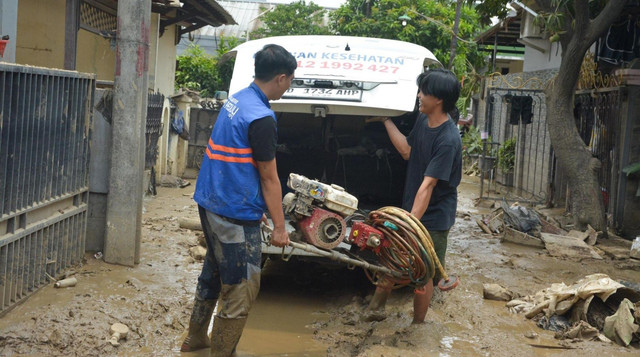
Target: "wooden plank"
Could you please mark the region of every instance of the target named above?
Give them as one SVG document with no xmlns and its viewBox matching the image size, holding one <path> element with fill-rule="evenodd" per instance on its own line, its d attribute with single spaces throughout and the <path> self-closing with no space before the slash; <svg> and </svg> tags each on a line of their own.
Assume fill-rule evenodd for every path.
<svg viewBox="0 0 640 357">
<path fill-rule="evenodd" d="M 569 236 L 563 236 L 546 233 L 541 233 L 542 241 L 544 242 L 545 248 L 549 251 L 550 255 L 558 257 L 581 258 L 602 259 L 602 257 L 583 241 L 577 238 Z"/>
<path fill-rule="evenodd" d="M 504 228 L 504 233 L 501 239 L 501 243 L 505 241 L 522 245 L 530 246 L 540 248 L 545 248 L 543 241 L 538 238 L 516 230 L 506 226 Z"/>
</svg>

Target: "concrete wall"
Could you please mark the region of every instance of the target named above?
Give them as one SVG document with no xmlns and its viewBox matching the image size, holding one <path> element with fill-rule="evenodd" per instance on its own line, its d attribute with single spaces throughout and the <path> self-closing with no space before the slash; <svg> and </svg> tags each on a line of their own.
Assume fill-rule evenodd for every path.
<svg viewBox="0 0 640 357">
<path fill-rule="evenodd" d="M 81 72 L 96 73 L 98 80 L 113 81 L 115 72 L 115 40 L 105 38 L 81 29 L 78 33 L 78 43 L 76 63 L 76 69 Z"/>
<path fill-rule="evenodd" d="M 51 0 L 47 1 L 31 0 L 20 0 L 18 6 L 18 16 L 16 46 L 16 63 L 53 68 L 64 68 L 65 11 L 65 0 Z"/>
<path fill-rule="evenodd" d="M 172 25 L 166 28 L 163 35 L 157 39 L 158 54 L 155 61 L 155 69 L 153 74 L 154 82 L 154 88 L 166 96 L 169 96 L 175 93 L 176 52 L 176 47 L 175 43 L 176 39 L 176 27 Z"/>
<path fill-rule="evenodd" d="M 503 73 L 503 69 L 506 69 L 508 73 L 518 73 L 523 72 L 523 68 L 524 62 L 522 59 L 506 58 L 496 58 L 496 68 L 494 72 Z"/>
<path fill-rule="evenodd" d="M 16 63 L 51 68 L 64 68 L 65 27 L 65 14 L 66 0 L 20 0 L 18 12 Z M 112 81 L 114 77 L 115 65 L 115 42 L 81 29 L 78 33 L 78 45 L 76 69 L 80 72 L 95 73 L 98 80 Z"/>
<path fill-rule="evenodd" d="M 552 69 L 556 69 L 560 67 L 562 51 L 558 42 L 549 44 L 549 50 L 542 52 L 541 51 L 529 46 L 525 46 L 525 56 L 526 60 L 523 65 L 523 71 L 528 72 Z"/>
</svg>

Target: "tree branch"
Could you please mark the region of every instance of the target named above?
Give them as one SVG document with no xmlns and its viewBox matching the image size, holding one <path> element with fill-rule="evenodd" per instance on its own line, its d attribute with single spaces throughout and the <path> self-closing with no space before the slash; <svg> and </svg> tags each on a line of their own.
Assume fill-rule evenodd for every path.
<svg viewBox="0 0 640 357">
<path fill-rule="evenodd" d="M 589 26 L 590 18 L 590 14 L 588 0 L 575 0 L 574 2 L 575 20 L 575 24 L 574 29 L 584 29 Z M 563 9 L 566 15 L 568 13 L 568 9 Z"/>
<path fill-rule="evenodd" d="M 584 38 L 590 44 L 594 42 L 597 38 L 601 36 L 603 32 L 607 30 L 614 20 L 619 16 L 626 4 L 627 0 L 612 0 L 607 2 L 605 7 L 591 23 L 586 32 Z"/>
<path fill-rule="evenodd" d="M 552 12 L 551 5 L 551 0 L 535 0 L 535 2 L 543 11 L 548 13 Z"/>
</svg>

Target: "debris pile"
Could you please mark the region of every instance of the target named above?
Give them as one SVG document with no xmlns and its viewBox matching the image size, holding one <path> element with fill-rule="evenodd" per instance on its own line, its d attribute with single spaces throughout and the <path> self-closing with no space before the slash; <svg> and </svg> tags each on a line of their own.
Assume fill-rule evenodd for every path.
<svg viewBox="0 0 640 357">
<path fill-rule="evenodd" d="M 534 209 L 528 208 L 515 203 L 510 206 L 503 200 L 499 208 L 493 211 L 491 215 L 475 220 L 479 227 L 486 233 L 494 235 L 501 235 L 501 241 L 534 247 L 546 249 L 551 256 L 567 258 L 586 259 L 603 259 L 592 246 L 596 244 L 598 236 L 602 232 L 598 232 L 589 225 L 586 231 L 571 230 L 567 232 L 545 218 Z"/>
<path fill-rule="evenodd" d="M 626 347 L 633 341 L 640 341 L 640 291 L 633 289 L 613 280 L 605 274 L 591 274 L 571 285 L 556 283 L 532 295 L 510 300 L 506 305 L 509 310 L 514 313 L 524 313 L 527 318 L 535 320 L 539 327 L 557 332 L 555 337 L 559 339 L 599 339 L 603 341 L 612 341 Z"/>
</svg>

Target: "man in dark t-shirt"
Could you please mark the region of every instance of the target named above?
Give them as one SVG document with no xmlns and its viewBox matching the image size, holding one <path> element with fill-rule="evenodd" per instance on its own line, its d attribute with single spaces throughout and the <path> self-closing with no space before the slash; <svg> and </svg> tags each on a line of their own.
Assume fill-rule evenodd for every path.
<svg viewBox="0 0 640 357">
<path fill-rule="evenodd" d="M 405 137 L 398 129 L 391 119 L 387 117 L 369 119 L 368 121 L 382 121 L 394 146 L 408 163 L 403 200 L 403 208 L 420 220 L 430 233 L 438 258 L 444 267 L 448 232 L 455 220 L 457 204 L 457 187 L 461 181 L 462 161 L 462 148 L 460 136 L 456 126 L 447 113 L 454 108 L 460 92 L 460 85 L 453 73 L 447 70 L 437 69 L 422 73 L 417 79 L 420 114 L 409 136 Z M 429 280 L 425 286 L 416 288 L 414 298 L 414 311 L 413 324 L 423 323 L 433 294 L 433 280 Z M 372 316 L 377 320 L 381 315 L 377 312 L 383 309 L 390 294 L 391 289 L 382 282 L 378 286 L 367 310 L 374 313 L 364 317 Z"/>
</svg>

